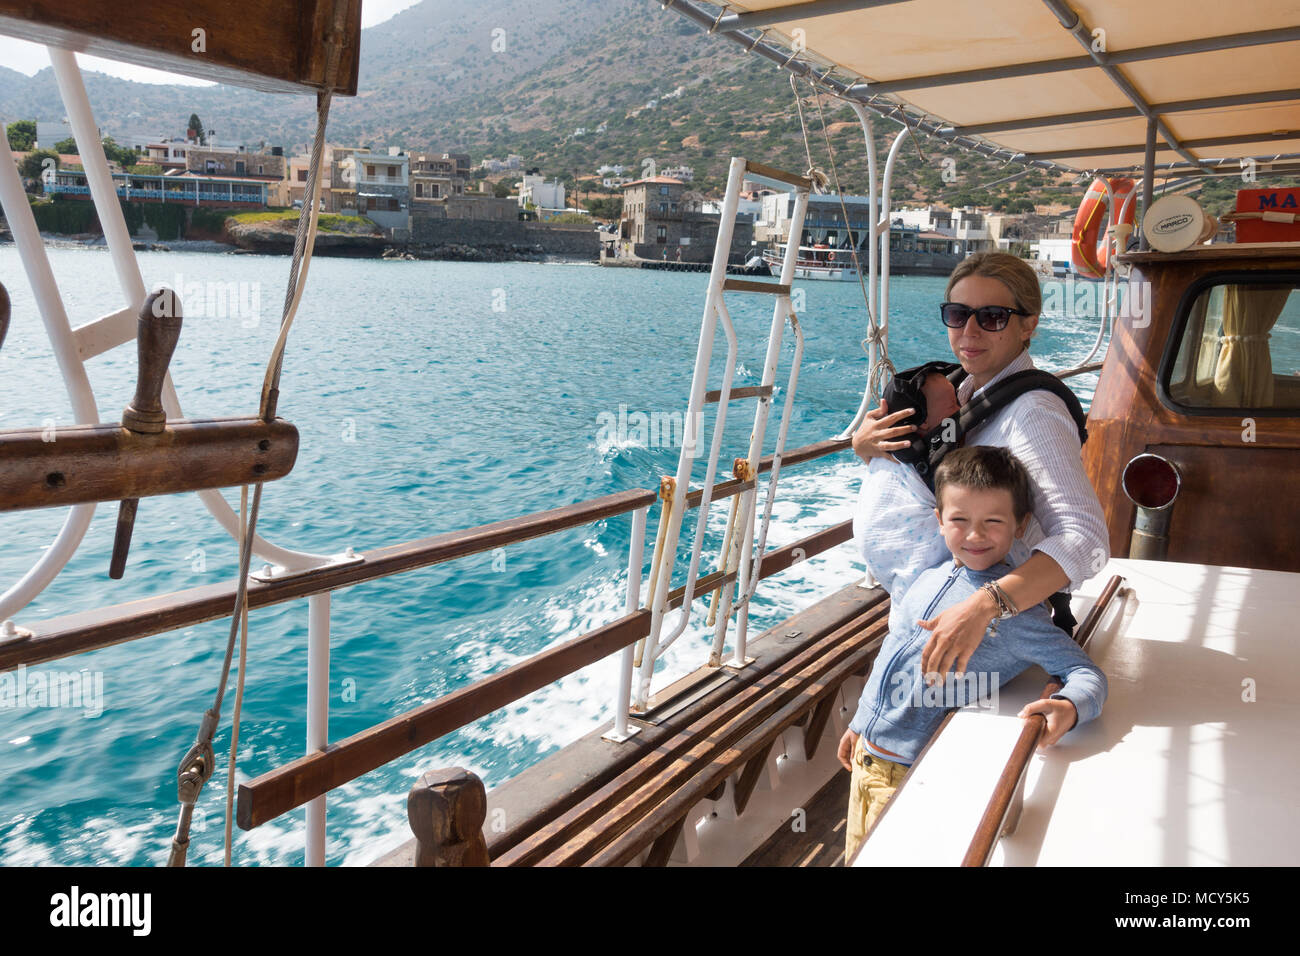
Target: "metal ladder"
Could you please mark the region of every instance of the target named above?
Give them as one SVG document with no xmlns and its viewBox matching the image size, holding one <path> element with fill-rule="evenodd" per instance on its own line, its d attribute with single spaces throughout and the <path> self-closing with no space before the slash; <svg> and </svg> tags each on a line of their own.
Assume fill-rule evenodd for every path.
<svg viewBox="0 0 1300 956">
<path fill-rule="evenodd" d="M 749 486 L 734 497 L 708 624 L 716 626 L 710 666 L 720 666 L 731 612 L 739 609 L 736 648 L 728 666 L 744 667 L 749 602 L 757 585 L 804 345 L 803 334 L 791 303 L 791 287 L 812 183 L 808 178 L 733 156 L 719 224 L 685 423 L 684 440 L 675 477 L 661 481 L 662 510 L 649 583 L 650 633 L 635 650 L 636 687 L 631 696 L 632 710 L 646 710 L 655 662 L 686 629 L 690 618 L 710 504 L 712 500 L 728 402 L 745 398 L 759 399 L 746 458 L 735 458 L 733 476 Z M 727 278 L 727 267 L 742 183 L 746 178 L 773 181 L 795 188 L 795 203 L 780 276 L 776 283 Z M 736 389 L 731 387 L 737 356 L 737 335 L 723 296 L 728 292 L 766 294 L 775 299 L 761 385 Z M 795 348 L 758 537 L 758 549 L 754 550 L 757 481 L 785 325 L 789 321 L 795 338 Z M 699 495 L 699 514 L 679 616 L 665 635 L 664 626 L 669 609 L 669 587 L 688 496 Z M 689 489 L 692 466 L 698 454 L 703 410 L 706 404 L 718 405 L 704 484 L 697 492 Z M 728 354 L 720 390 L 707 391 L 707 381 L 719 319 L 727 339 Z M 732 600 L 732 578 L 736 579 L 738 595 Z"/>
</svg>

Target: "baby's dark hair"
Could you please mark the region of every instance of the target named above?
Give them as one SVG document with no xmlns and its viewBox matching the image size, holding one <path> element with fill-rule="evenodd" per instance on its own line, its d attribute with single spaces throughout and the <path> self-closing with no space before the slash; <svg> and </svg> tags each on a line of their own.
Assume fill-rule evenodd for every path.
<svg viewBox="0 0 1300 956">
<path fill-rule="evenodd" d="M 980 490 L 989 489 L 1004 489 L 1011 493 L 1016 521 L 1022 521 L 1031 511 L 1030 479 L 1022 463 L 1005 448 L 993 446 L 968 446 L 955 449 L 946 455 L 935 472 L 934 483 L 937 506 L 941 513 L 944 487 L 953 486 Z"/>
</svg>

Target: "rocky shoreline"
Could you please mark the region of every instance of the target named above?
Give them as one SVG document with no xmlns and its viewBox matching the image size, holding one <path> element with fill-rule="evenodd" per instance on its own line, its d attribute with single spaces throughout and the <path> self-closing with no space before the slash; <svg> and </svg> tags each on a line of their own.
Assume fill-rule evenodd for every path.
<svg viewBox="0 0 1300 956">
<path fill-rule="evenodd" d="M 394 242 L 384 237 L 317 232 L 314 255 L 361 259 L 377 259 L 415 261 L 450 261 L 456 263 L 596 263 L 585 256 L 565 256 L 546 251 L 541 245 L 471 246 L 460 243 L 443 243 L 428 246 L 424 243 Z M 291 255 L 294 250 L 293 235 L 246 234 L 225 243 L 211 239 L 169 239 L 165 243 L 149 239 L 133 239 L 132 246 L 139 252 L 205 252 L 226 254 Z M 41 233 L 48 248 L 108 248 L 103 235 L 67 235 Z M 0 232 L 0 243 L 13 242 L 8 233 Z"/>
<path fill-rule="evenodd" d="M 312 255 L 411 261 L 596 263 L 588 256 L 562 254 L 549 251 L 540 243 L 518 243 L 396 242 L 376 231 L 352 231 L 318 230 Z M 294 245 L 296 220 L 242 223 L 229 220 L 220 240 L 210 239 L 153 240 L 133 238 L 133 247 L 139 251 L 290 255 Z M 50 248 L 105 248 L 107 240 L 101 235 L 65 235 L 41 233 Z M 0 229 L 0 242 L 11 241 L 10 234 Z"/>
</svg>

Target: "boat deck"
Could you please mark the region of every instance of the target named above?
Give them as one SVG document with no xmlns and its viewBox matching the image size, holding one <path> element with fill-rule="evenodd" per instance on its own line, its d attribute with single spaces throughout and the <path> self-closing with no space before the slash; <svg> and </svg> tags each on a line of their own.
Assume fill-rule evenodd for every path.
<svg viewBox="0 0 1300 956">
<path fill-rule="evenodd" d="M 799 833 L 790 826 L 782 827 L 739 865 L 744 866 L 777 867 L 844 867 L 845 830 L 850 776 L 848 771 L 841 770 L 819 791 L 806 807 L 805 830 Z"/>
<path fill-rule="evenodd" d="M 1092 594 L 1109 574 L 1123 575 L 1128 592 L 1093 639 L 1088 651 L 1109 677 L 1109 697 L 1100 717 L 1032 758 L 1025 780 L 1024 805 L 1017 829 L 993 851 L 992 865 L 1128 865 L 1132 866 L 1289 865 L 1300 855 L 1300 829 L 1294 821 L 1294 794 L 1300 786 L 1300 767 L 1294 759 L 1295 726 L 1300 717 L 1300 650 L 1293 639 L 1300 574 L 1180 563 L 1116 559 L 1083 589 Z M 1040 692 L 1047 675 L 1034 668 L 1003 687 L 997 713 L 961 710 L 916 763 L 852 865 L 956 865 L 961 860 L 996 779 L 1019 734 L 1018 708 Z"/>
</svg>

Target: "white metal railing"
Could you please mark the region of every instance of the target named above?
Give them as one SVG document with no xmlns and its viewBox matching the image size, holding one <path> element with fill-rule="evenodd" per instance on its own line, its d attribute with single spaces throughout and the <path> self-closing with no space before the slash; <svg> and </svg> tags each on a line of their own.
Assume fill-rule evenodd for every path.
<svg viewBox="0 0 1300 956">
<path fill-rule="evenodd" d="M 732 158 L 723 201 L 686 416 L 685 437 L 674 479 L 664 484 L 663 507 L 652 565 L 649 605 L 651 612 L 650 632 L 638 652 L 626 658 L 618 694 L 619 714 L 614 736 L 626 739 L 625 700 L 635 709 L 644 710 L 648 704 L 655 664 L 689 626 L 720 453 L 738 349 L 735 327 L 723 297 L 740 190 L 748 169 L 744 159 Z M 796 347 L 763 515 L 761 538 L 765 543 L 803 347 L 802 332 L 793 311 L 789 291 L 797 259 L 797 245 L 787 243 L 776 295 L 758 401 L 746 459 L 749 480 L 757 474 L 769 417 L 786 321 L 795 329 Z M 726 574 L 736 573 L 739 597 L 732 603 L 733 584 L 721 584 L 721 607 L 710 664 L 719 664 L 732 611 L 740 610 L 734 666 L 744 666 L 748 603 L 759 576 L 762 550 L 754 557 L 756 487 L 742 491 L 733 503 L 719 568 Z M 671 581 L 694 461 L 698 455 L 714 341 L 720 324 L 727 339 L 727 350 L 710 447 L 679 615 L 665 631 Z M 801 232 L 808 202 L 808 187 L 797 187 L 792 229 Z"/>
<path fill-rule="evenodd" d="M 70 50 L 47 47 L 55 77 L 82 161 L 89 193 L 96 209 L 125 305 L 73 330 L 6 139 L 0 136 L 0 200 L 71 403 L 75 424 L 98 424 L 97 402 L 84 364 L 89 358 L 136 339 L 136 315 L 147 293 L 118 198 L 120 193 L 107 164 L 76 57 Z M 0 622 L 13 618 L 48 586 L 74 556 L 94 515 L 95 504 L 74 505 L 54 541 L 28 571 L 0 597 Z M 329 628 L 329 595 L 308 597 L 309 637 L 307 747 L 309 754 L 328 744 Z M 255 535 L 253 553 L 280 566 L 281 573 L 298 572 L 340 559 L 279 547 Z M 323 796 L 308 807 L 306 859 L 309 865 L 324 865 L 325 807 Z M 239 519 L 218 489 L 196 492 L 219 525 L 237 542 Z M 169 419 L 185 417 L 169 373 L 164 379 L 162 403 Z"/>
</svg>

